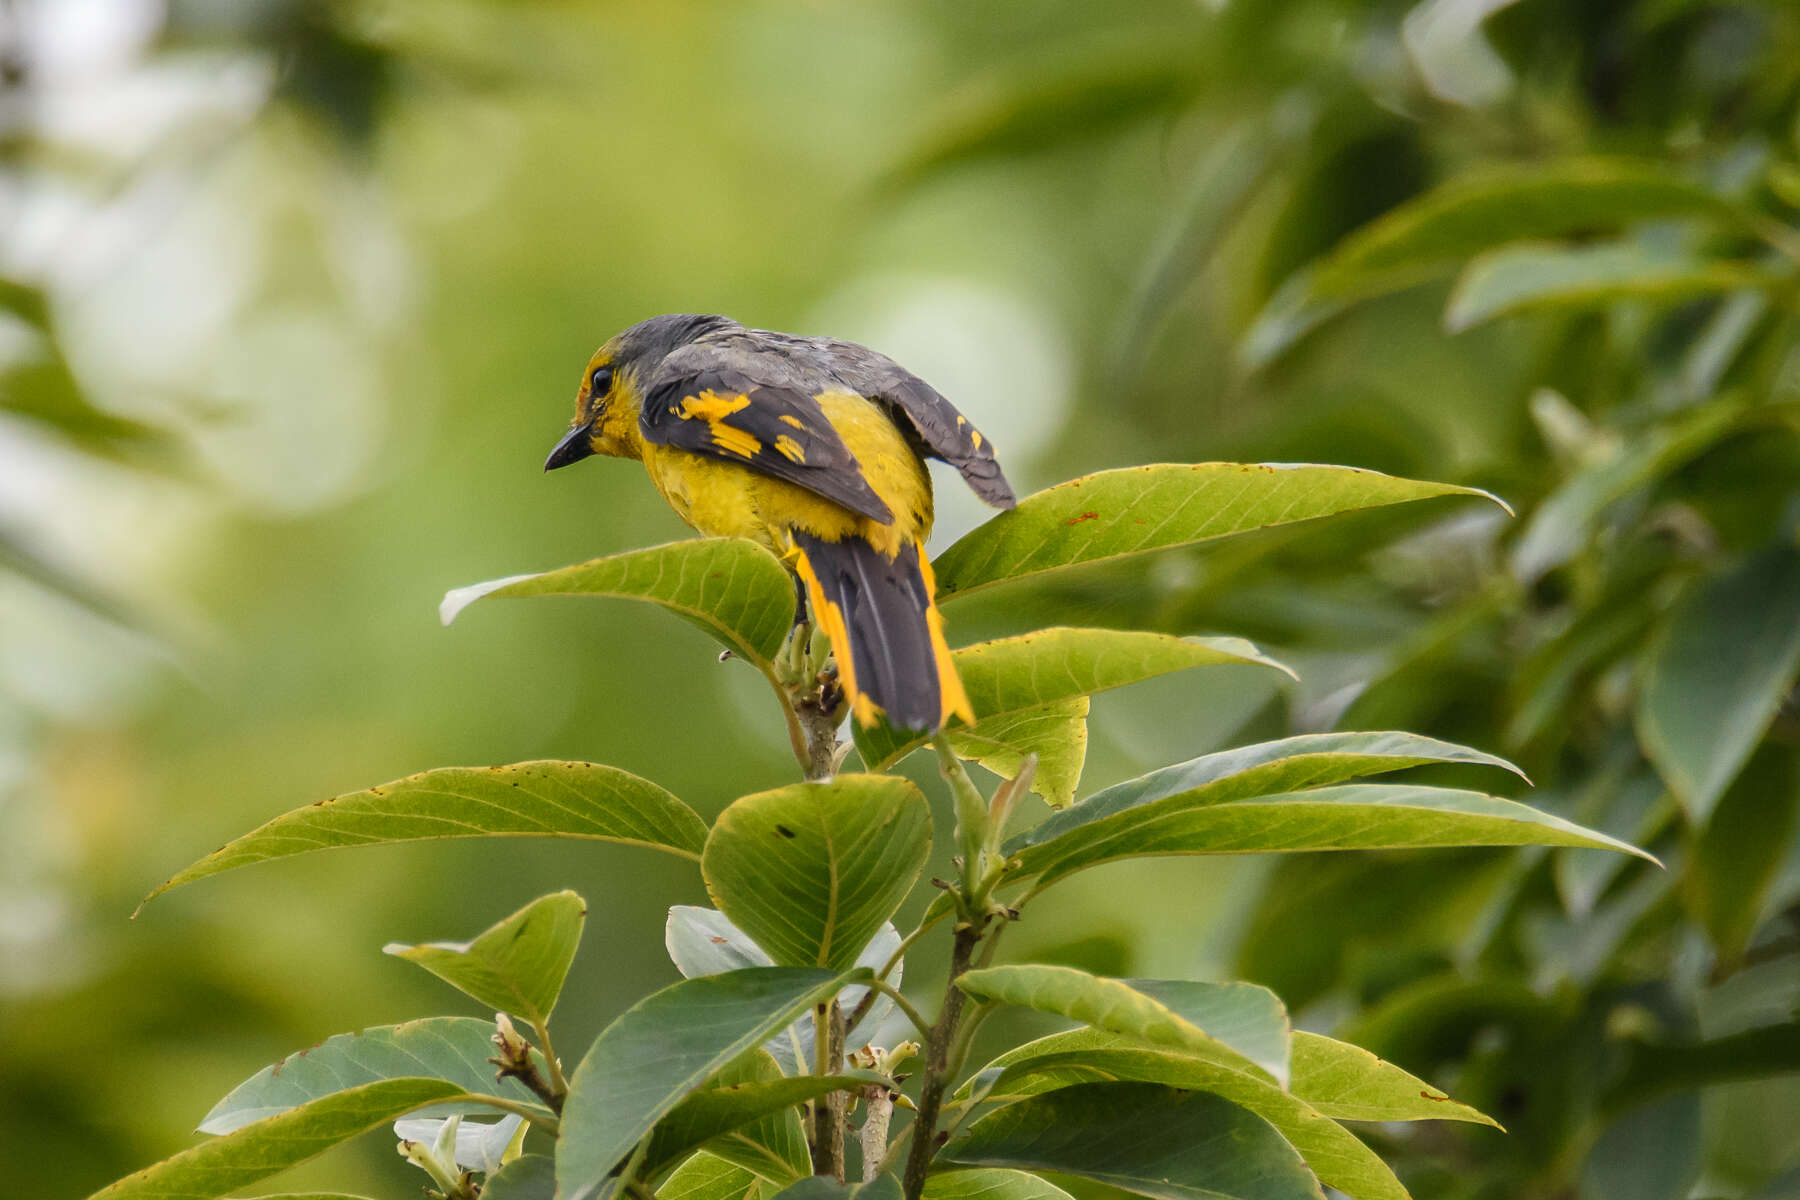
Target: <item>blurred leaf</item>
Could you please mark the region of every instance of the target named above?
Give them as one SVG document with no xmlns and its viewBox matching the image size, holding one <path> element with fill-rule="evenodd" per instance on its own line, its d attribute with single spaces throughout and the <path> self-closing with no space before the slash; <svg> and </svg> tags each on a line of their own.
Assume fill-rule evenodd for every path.
<svg viewBox="0 0 1800 1200">
<path fill-rule="evenodd" d="M 985 642 L 954 651 L 952 656 L 978 718 L 971 732 L 979 735 L 997 719 L 1003 731 L 1019 713 L 1200 665 L 1257 664 L 1292 673 L 1240 637 L 1180 638 L 1153 632 L 1054 627 L 1022 635 Z M 913 731 L 897 731 L 883 721 L 872 727 L 854 726 L 853 733 L 859 753 L 872 771 L 883 771 L 929 739 Z"/>
<path fill-rule="evenodd" d="M 1625 447 L 1570 476 L 1531 513 L 1524 530 L 1513 546 L 1509 557 L 1513 575 L 1528 584 L 1569 560 L 1595 537 L 1597 521 L 1609 505 L 1657 479 L 1721 440 L 1736 428 L 1745 415 L 1742 403 L 1720 400 L 1667 420 L 1635 436 Z"/>
<path fill-rule="evenodd" d="M 1796 828 L 1800 826 L 1800 750 L 1767 743 L 1748 763 L 1724 795 L 1697 840 L 1683 885 L 1723 964 L 1736 964 L 1755 930 L 1772 887 L 1790 853 Z"/>
<path fill-rule="evenodd" d="M 780 1187 L 760 1178 L 752 1172 L 702 1150 L 692 1156 L 667 1177 L 656 1193 L 661 1200 L 753 1200 L 760 1196 L 772 1195 Z"/>
<path fill-rule="evenodd" d="M 945 1163 L 1057 1171 L 1164 1200 L 1323 1200 L 1319 1185 L 1296 1151 L 1264 1119 L 1211 1093 L 1183 1091 L 1155 1084 L 1099 1083 L 1072 1086 L 1009 1105 L 981 1119 L 946 1145 L 937 1158 Z"/>
<path fill-rule="evenodd" d="M 1340 1120 L 1389 1121 L 1451 1120 L 1500 1127 L 1492 1118 L 1437 1091 L 1402 1069 L 1357 1046 L 1317 1034 L 1297 1031 L 1293 1036 L 1291 1093 L 1325 1115 Z"/>
<path fill-rule="evenodd" d="M 1591 1148 L 1582 1167 L 1582 1189 L 1596 1196 L 1630 1197 L 1634 1200 L 1685 1200 L 1698 1179 L 1702 1165 L 1700 1096 L 1688 1092 L 1636 1110 L 1610 1124 Z"/>
<path fill-rule="evenodd" d="M 536 1098 L 516 1079 L 497 1080 L 489 1058 L 494 1054 L 492 1022 L 472 1018 L 440 1017 L 372 1028 L 356 1033 L 338 1035 L 261 1070 L 218 1102 L 197 1128 L 202 1134 L 225 1134 L 347 1089 L 387 1079 L 424 1078 L 447 1081 L 469 1095 L 494 1095 L 536 1107 Z M 476 1101 L 434 1108 L 430 1115 L 445 1116 L 455 1113 L 493 1112 Z"/>
<path fill-rule="evenodd" d="M 145 623 L 142 614 L 134 613 L 120 600 L 108 595 L 70 570 L 58 564 L 29 544 L 26 538 L 0 526 L 0 572 L 15 574 L 67 600 L 75 602 L 94 614 L 127 628 L 141 627 Z"/>
<path fill-rule="evenodd" d="M 874 1072 L 850 1071 L 831 1076 L 812 1075 L 784 1078 L 774 1060 L 760 1050 L 724 1070 L 703 1089 L 690 1094 L 655 1124 L 643 1172 L 650 1179 L 702 1145 L 710 1153 L 780 1185 L 810 1175 L 812 1165 L 795 1106 L 832 1092 L 892 1082 Z"/>
<path fill-rule="evenodd" d="M 366 1131 L 380 1127 L 409 1112 L 463 1095 L 462 1087 L 440 1079 L 398 1078 L 377 1081 L 330 1094 L 192 1147 L 96 1192 L 89 1200 L 213 1200 L 284 1171 Z"/>
<path fill-rule="evenodd" d="M 414 945 L 390 943 L 383 952 L 414 962 L 488 1007 L 520 1018 L 537 1027 L 547 1023 L 578 947 L 587 913 L 586 902 L 572 890 L 541 897 L 467 943 L 438 942 Z"/>
<path fill-rule="evenodd" d="M 547 836 L 589 839 L 647 846 L 698 860 L 706 838 L 706 824 L 685 804 L 654 783 L 617 768 L 588 763 L 543 760 L 482 768 L 441 768 L 317 802 L 280 816 L 193 864 L 151 892 L 145 902 L 175 887 L 235 868 L 317 850 L 403 841 L 469 837 Z"/>
<path fill-rule="evenodd" d="M 764 967 L 681 981 L 657 992 L 633 1006 L 602 1031 L 571 1077 L 557 1150 L 558 1196 L 565 1200 L 587 1200 L 598 1192 L 608 1175 L 654 1125 L 693 1090 L 813 1006 L 830 999 L 861 971 L 839 973 L 807 968 Z"/>
<path fill-rule="evenodd" d="M 1250 1073 L 1160 1048 L 1152 1049 L 1117 1035 L 1086 1029 L 1053 1036 L 1022 1046 L 994 1061 L 1006 1065 L 988 1100 L 1002 1104 L 1074 1084 L 1097 1082 L 1144 1082 L 1215 1093 L 1269 1120 L 1294 1147 L 1323 1183 L 1358 1200 L 1407 1200 L 1406 1190 L 1377 1155 L 1356 1136 L 1285 1090 Z"/>
<path fill-rule="evenodd" d="M 1089 696 L 1084 695 L 978 722 L 976 726 L 947 729 L 945 733 L 954 753 L 962 759 L 972 759 L 1003 778 L 1016 778 L 1026 754 L 1038 755 L 1031 790 L 1057 809 L 1072 803 L 1085 761 L 1088 736 L 1086 723 L 1090 706 Z"/>
<path fill-rule="evenodd" d="M 1608 1108 L 1621 1112 L 1654 1099 L 1715 1084 L 1776 1077 L 1800 1072 L 1800 1017 L 1789 1011 L 1790 1020 L 1699 1042 L 1639 1042 L 1622 1076 L 1615 1082 L 1608 1095 Z"/>
<path fill-rule="evenodd" d="M 546 1155 L 523 1155 L 509 1163 L 482 1181 L 481 1200 L 554 1200 L 554 1159 Z"/>
<path fill-rule="evenodd" d="M 1068 1193 L 1039 1177 L 1022 1171 L 999 1169 L 969 1169 L 934 1172 L 927 1177 L 922 1194 L 928 1200 L 1070 1200 Z"/>
<path fill-rule="evenodd" d="M 1484 765 L 1520 773 L 1511 763 L 1479 751 L 1416 735 L 1394 732 L 1307 734 L 1210 754 L 1114 785 L 1053 816 L 1006 844 L 1006 854 L 1019 860 L 1019 873 L 1062 873 L 1064 864 L 1084 862 L 1091 855 L 1104 855 L 1110 841 L 1175 810 L 1338 782 L 1434 762 Z"/>
<path fill-rule="evenodd" d="M 740 798 L 719 815 L 707 841 L 701 867 L 709 893 L 724 914 L 778 964 L 848 969 L 909 893 L 930 851 L 932 814 L 921 792 L 908 780 L 891 776 L 847 774 L 826 782 L 806 782 Z"/>
<path fill-rule="evenodd" d="M 887 175 L 886 186 L 906 186 L 942 168 L 994 156 L 1023 153 L 1088 137 L 1172 108 L 1191 96 L 1205 80 L 1197 60 L 1202 48 L 1190 39 L 1166 34 L 1114 44 L 1088 38 L 1056 55 L 1032 63 L 1029 72 L 1009 77 L 989 76 L 950 94 L 923 134 L 916 136 Z"/>
<path fill-rule="evenodd" d="M 1704 827 L 1716 803 L 1749 758 L 1800 673 L 1800 550 L 1778 545 L 1729 570 L 1696 583 L 1681 599 L 1648 657 L 1637 709 L 1637 725 L 1644 748 L 1695 824 Z"/>
<path fill-rule="evenodd" d="M 660 605 L 695 624 L 732 651 L 766 670 L 791 629 L 794 616 L 794 586 L 785 568 L 772 554 L 751 542 L 734 538 L 699 538 L 616 555 L 552 571 L 508 577 L 459 588 L 446 593 L 439 611 L 442 622 L 448 626 L 468 605 L 486 597 L 595 596 L 645 600 Z"/>
<path fill-rule="evenodd" d="M 1477 256 L 1465 267 L 1448 301 L 1444 321 L 1449 332 L 1461 332 L 1495 317 L 1531 311 L 1579 308 L 1625 300 L 1669 301 L 1740 289 L 1774 289 L 1790 285 L 1792 273 L 1755 263 L 1690 257 L 1658 250 L 1639 242 L 1626 241 L 1594 245 L 1526 244 L 1509 246 Z"/>
<path fill-rule="evenodd" d="M 1041 965 L 1013 965 L 972 970 L 957 978 L 957 987 L 979 1001 L 1008 1004 L 1067 1017 L 1094 1027 L 1181 1051 L 1285 1084 L 1288 1073 L 1288 1023 L 1285 1009 L 1271 991 L 1247 983 L 1211 984 L 1182 981 L 1144 981 L 1101 978 L 1073 968 Z"/>
<path fill-rule="evenodd" d="M 1140 820 L 1132 809 L 1103 837 L 1067 856 L 1021 868 L 1043 870 L 1043 886 L 1076 871 L 1121 858 L 1142 856 L 1475 846 L 1560 845 L 1606 847 L 1656 861 L 1645 852 L 1613 838 L 1511 800 L 1466 790 L 1399 784 L 1348 784 L 1210 803 L 1201 791 L 1195 801 L 1156 806 Z"/>
<path fill-rule="evenodd" d="M 1079 565 L 1109 561 L 1254 530 L 1356 510 L 1440 496 L 1476 496 L 1503 503 L 1478 489 L 1404 479 L 1356 468 L 1302 464 L 1202 463 L 1154 465 L 1111 470 L 1071 480 L 1024 498 L 1014 509 L 988 520 L 944 551 L 933 563 L 940 600 Z"/>
<path fill-rule="evenodd" d="M 665 943 L 672 960 L 684 976 L 690 978 L 753 966 L 771 966 L 772 959 L 720 911 L 696 906 L 672 906 L 666 928 Z M 811 1014 L 801 1017 L 765 1045 L 786 1074 L 810 1072 L 814 1043 Z M 880 929 L 858 957 L 855 964 L 878 974 L 901 947 L 902 938 L 891 921 Z M 864 1029 L 871 1036 L 878 1032 L 895 1007 L 892 998 L 879 993 L 861 1020 L 846 1031 L 847 1039 Z M 850 985 L 841 991 L 836 1000 L 846 1016 L 858 1008 L 869 990 L 865 985 Z M 885 978 L 890 985 L 899 989 L 904 977 L 904 962 L 898 960 Z"/>
</svg>

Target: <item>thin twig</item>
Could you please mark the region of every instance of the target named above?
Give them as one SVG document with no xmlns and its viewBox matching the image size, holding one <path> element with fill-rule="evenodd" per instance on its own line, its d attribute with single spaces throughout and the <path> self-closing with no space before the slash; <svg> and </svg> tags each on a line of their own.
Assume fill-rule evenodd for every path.
<svg viewBox="0 0 1800 1200">
<path fill-rule="evenodd" d="M 949 1067 L 951 1044 L 957 1032 L 965 997 L 957 982 L 970 965 L 982 932 L 976 925 L 964 925 L 956 931 L 944 998 L 938 1020 L 931 1030 L 925 1053 L 925 1068 L 914 1127 L 918 1131 L 911 1141 L 903 1179 L 904 1200 L 919 1200 L 935 1149 L 937 1122 L 945 1089 L 950 1080 Z"/>
<path fill-rule="evenodd" d="M 932 1027 L 912 1004 L 896 989 L 881 979 L 876 979 L 870 986 L 875 990 L 889 997 L 923 1037 L 930 1038 Z"/>
</svg>

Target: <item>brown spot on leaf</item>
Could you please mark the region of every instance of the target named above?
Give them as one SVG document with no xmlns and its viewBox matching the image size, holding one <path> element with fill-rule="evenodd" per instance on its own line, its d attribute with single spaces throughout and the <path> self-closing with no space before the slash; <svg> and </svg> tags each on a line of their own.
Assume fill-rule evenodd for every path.
<svg viewBox="0 0 1800 1200">
<path fill-rule="evenodd" d="M 710 941 L 714 944 L 728 944 L 729 939 L 722 937 L 715 936 L 710 938 Z"/>
<path fill-rule="evenodd" d="M 1064 524 L 1071 526 L 1090 520 L 1097 519 L 1099 514 L 1097 512 L 1087 511 L 1067 520 Z"/>
<path fill-rule="evenodd" d="M 1427 1100 L 1437 1102 L 1448 1102 L 1452 1099 L 1446 1094 L 1436 1094 L 1428 1090 L 1421 1090 L 1420 1096 Z"/>
<path fill-rule="evenodd" d="M 793 831 L 784 825 L 778 823 L 775 827 L 776 832 L 781 836 L 788 839 L 792 839 L 797 836 Z"/>
</svg>

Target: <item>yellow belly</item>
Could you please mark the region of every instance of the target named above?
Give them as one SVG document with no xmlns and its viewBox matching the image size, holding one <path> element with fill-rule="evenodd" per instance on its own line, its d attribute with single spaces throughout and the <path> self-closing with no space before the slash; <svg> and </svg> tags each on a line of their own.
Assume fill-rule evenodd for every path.
<svg viewBox="0 0 1800 1200">
<path fill-rule="evenodd" d="M 858 394 L 828 393 L 819 398 L 825 414 L 859 462 L 870 485 L 895 515 L 892 523 L 884 526 L 794 484 L 768 476 L 750 467 L 664 445 L 645 443 L 642 458 L 650 477 L 667 502 L 686 523 L 705 535 L 746 537 L 785 557 L 793 550 L 789 530 L 800 529 L 830 541 L 858 535 L 891 556 L 903 545 L 928 536 L 933 518 L 931 486 L 927 469 L 883 410 Z"/>
</svg>

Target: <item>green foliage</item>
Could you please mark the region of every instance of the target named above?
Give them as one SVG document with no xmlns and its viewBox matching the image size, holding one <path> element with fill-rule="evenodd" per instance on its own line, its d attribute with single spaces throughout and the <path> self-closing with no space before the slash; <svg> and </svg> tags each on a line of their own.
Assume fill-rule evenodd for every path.
<svg viewBox="0 0 1800 1200">
<path fill-rule="evenodd" d="M 565 891 L 540 898 L 467 943 L 389 944 L 383 951 L 418 964 L 486 1006 L 514 1014 L 537 1027 L 546 1026 L 576 952 L 587 913 L 585 901 L 574 892 Z"/>
</svg>

